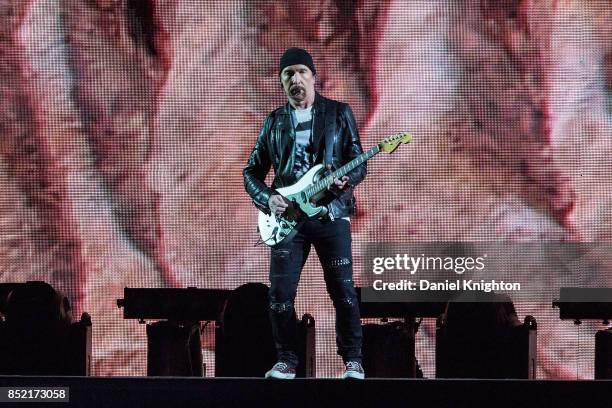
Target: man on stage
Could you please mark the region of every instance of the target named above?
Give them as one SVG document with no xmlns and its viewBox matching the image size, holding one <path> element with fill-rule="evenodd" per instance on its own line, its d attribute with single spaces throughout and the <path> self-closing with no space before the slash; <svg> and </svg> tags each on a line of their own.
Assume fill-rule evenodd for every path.
<svg viewBox="0 0 612 408">
<path fill-rule="evenodd" d="M 243 173 L 246 190 L 258 208 L 269 214 L 281 215 L 288 207 L 287 202 L 274 189 L 295 184 L 313 165 L 323 163 L 329 169 L 337 169 L 362 153 L 357 127 L 351 109 L 347 104 L 328 99 L 315 92 L 316 72 L 312 56 L 301 48 L 289 48 L 281 57 L 279 67 L 279 80 L 288 99 L 288 103 L 269 114 L 265 120 Z M 323 268 L 326 287 L 336 311 L 336 340 L 339 354 L 345 363 L 343 378 L 364 379 L 361 357 L 362 334 L 358 304 L 353 283 L 350 221 L 349 216 L 355 213 L 355 200 L 352 190 L 367 175 L 365 162 L 340 179 L 335 179 L 329 187 L 328 197 L 323 201 L 329 210 L 325 218 L 309 220 L 299 227 L 298 233 L 288 242 L 284 241 L 272 248 L 269 275 L 271 285 L 269 293 L 271 324 L 279 361 L 266 373 L 265 378 L 293 379 L 298 361 L 296 350 L 296 317 L 294 305 L 300 274 L 313 244 Z M 272 165 L 275 176 L 271 189 L 263 182 Z"/>
</svg>

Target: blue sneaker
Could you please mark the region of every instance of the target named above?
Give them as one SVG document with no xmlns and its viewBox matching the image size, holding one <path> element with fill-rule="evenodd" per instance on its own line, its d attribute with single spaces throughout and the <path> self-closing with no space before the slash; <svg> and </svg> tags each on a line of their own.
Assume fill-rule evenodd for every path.
<svg viewBox="0 0 612 408">
<path fill-rule="evenodd" d="M 294 379 L 296 375 L 296 369 L 284 362 L 279 361 L 265 374 L 265 378 L 286 379 Z"/>
<path fill-rule="evenodd" d="M 343 379 L 365 379 L 365 373 L 363 367 L 361 363 L 357 361 L 347 361 L 345 364 L 345 371 L 342 376 Z"/>
</svg>

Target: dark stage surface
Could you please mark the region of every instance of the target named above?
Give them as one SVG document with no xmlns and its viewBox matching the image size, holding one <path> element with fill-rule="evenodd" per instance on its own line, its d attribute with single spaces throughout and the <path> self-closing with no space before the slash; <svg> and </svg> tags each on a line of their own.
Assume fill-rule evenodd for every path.
<svg viewBox="0 0 612 408">
<path fill-rule="evenodd" d="M 393 379 L 371 379 L 363 381 L 348 381 L 337 379 L 299 379 L 291 381 L 282 381 L 247 378 L 166 378 L 126 377 L 117 378 L 99 377 L 0 377 L 0 387 L 70 387 L 70 403 L 19 403 L 14 406 L 31 406 L 123 407 L 224 407 L 286 406 L 291 408 L 306 407 L 391 407 L 400 406 L 415 407 L 462 406 L 471 407 L 475 406 L 550 407 L 568 406 L 575 407 L 612 407 L 611 395 L 612 381 L 601 380 L 596 381 L 473 380 Z M 0 403 L 0 407 L 14 405 Z"/>
</svg>

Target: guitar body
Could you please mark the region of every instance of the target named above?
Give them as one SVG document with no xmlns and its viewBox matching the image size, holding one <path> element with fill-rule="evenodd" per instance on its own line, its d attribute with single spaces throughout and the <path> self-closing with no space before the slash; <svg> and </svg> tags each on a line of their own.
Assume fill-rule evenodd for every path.
<svg viewBox="0 0 612 408">
<path fill-rule="evenodd" d="M 289 203 L 289 206 L 283 214 L 279 216 L 272 214 L 268 215 L 259 210 L 258 219 L 258 228 L 262 241 L 268 245 L 273 246 L 280 244 L 281 242 L 288 241 L 297 233 L 297 229 L 304 221 L 321 217 L 327 213 L 327 209 L 322 206 L 317 206 L 312 202 L 319 198 L 315 196 L 315 200 L 309 200 L 303 191 L 322 178 L 325 169 L 323 165 L 319 164 L 310 169 L 307 173 L 302 176 L 298 182 L 290 186 L 277 189 L 278 193 L 282 195 Z"/>
</svg>

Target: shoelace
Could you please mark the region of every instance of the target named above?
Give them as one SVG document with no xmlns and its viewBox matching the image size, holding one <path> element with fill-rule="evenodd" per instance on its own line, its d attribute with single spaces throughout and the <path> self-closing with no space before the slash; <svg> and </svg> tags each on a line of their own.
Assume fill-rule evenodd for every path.
<svg viewBox="0 0 612 408">
<path fill-rule="evenodd" d="M 346 363 L 346 369 L 349 370 L 361 371 L 361 367 L 360 363 L 352 361 L 350 361 Z"/>
</svg>

